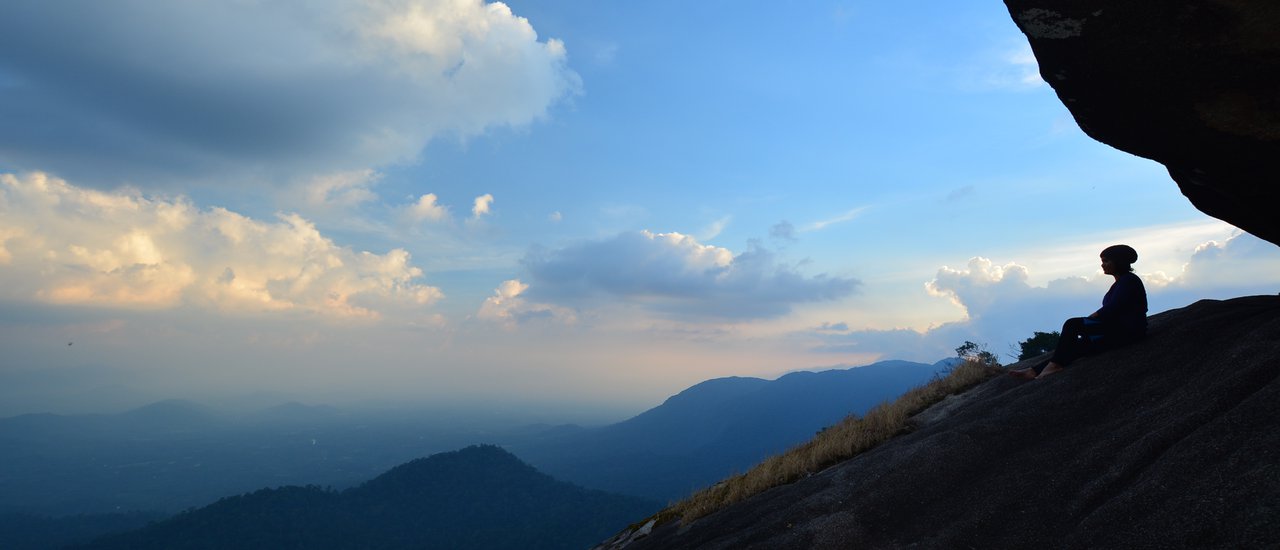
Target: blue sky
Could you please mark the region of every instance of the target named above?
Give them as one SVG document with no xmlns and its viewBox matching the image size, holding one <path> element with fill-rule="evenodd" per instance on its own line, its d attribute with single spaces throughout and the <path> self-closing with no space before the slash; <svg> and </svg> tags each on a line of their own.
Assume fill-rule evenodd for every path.
<svg viewBox="0 0 1280 550">
<path fill-rule="evenodd" d="M 1136 246 L 1154 312 L 1209 298 L 1276 292 L 1277 249 L 1191 208 L 1161 166 L 1087 139 L 1037 72 L 1034 59 L 1001 2 L 817 2 L 789 3 L 552 1 L 493 3 L 465 0 L 328 0 L 323 2 L 12 3 L 0 24 L 0 375 L 7 413 L 121 408 L 160 398 L 226 399 L 251 394 L 308 401 L 554 404 L 562 409 L 632 414 L 701 379 L 734 375 L 772 377 L 788 371 L 858 365 L 890 357 L 934 362 L 968 339 L 1005 353 L 1015 341 L 1093 310 L 1109 282 L 1097 265 L 1097 250 L 1120 241 Z"/>
</svg>

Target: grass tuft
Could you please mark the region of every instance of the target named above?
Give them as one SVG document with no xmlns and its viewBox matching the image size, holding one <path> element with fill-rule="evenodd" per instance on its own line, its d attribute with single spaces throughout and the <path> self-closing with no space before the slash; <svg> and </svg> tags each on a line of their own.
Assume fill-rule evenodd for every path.
<svg viewBox="0 0 1280 550">
<path fill-rule="evenodd" d="M 1002 368 L 971 359 L 954 367 L 946 376 L 936 377 L 928 383 L 909 390 L 893 402 L 884 402 L 872 408 L 862 418 L 851 415 L 835 425 L 822 431 L 813 439 L 776 456 L 767 459 L 748 472 L 731 477 L 696 493 L 657 514 L 658 524 L 677 519 L 690 522 L 769 489 L 791 483 L 860 454 L 908 429 L 908 419 L 949 395 L 961 392 L 1002 372 Z"/>
</svg>

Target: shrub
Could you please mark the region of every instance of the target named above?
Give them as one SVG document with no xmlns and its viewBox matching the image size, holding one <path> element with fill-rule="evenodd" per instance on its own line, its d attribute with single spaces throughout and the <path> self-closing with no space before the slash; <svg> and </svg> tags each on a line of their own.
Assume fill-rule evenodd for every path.
<svg viewBox="0 0 1280 550">
<path fill-rule="evenodd" d="M 1019 361 L 1031 358 L 1053 350 L 1056 348 L 1060 335 L 1059 331 L 1047 332 L 1035 331 L 1031 337 L 1019 343 L 1019 352 L 1018 359 Z"/>
</svg>

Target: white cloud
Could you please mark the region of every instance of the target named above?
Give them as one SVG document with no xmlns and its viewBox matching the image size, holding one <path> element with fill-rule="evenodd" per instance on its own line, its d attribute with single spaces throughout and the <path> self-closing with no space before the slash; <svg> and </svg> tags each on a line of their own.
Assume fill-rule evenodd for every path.
<svg viewBox="0 0 1280 550">
<path fill-rule="evenodd" d="M 413 159 L 428 141 L 440 135 L 471 136 L 493 127 L 526 125 L 546 115 L 550 107 L 580 90 L 580 78 L 568 68 L 565 47 L 558 39 L 540 40 L 528 19 L 514 15 L 506 5 L 478 0 L 323 0 L 287 3 L 204 0 L 164 3 L 127 0 L 110 4 L 74 0 L 55 9 L 37 2 L 8 6 L 0 24 L 0 62 L 12 78 L 0 90 L 0 143 L 11 166 L 49 170 L 81 180 L 184 181 L 217 173 L 225 181 L 248 172 L 263 176 L 258 181 L 282 181 Z M 39 140 L 28 129 L 40 127 Z"/>
<path fill-rule="evenodd" d="M 1200 298 L 1220 299 L 1236 296 L 1258 294 L 1274 294 L 1280 291 L 1280 280 L 1276 279 L 1280 271 L 1280 247 L 1247 233 L 1239 232 L 1221 242 L 1212 240 L 1197 246 L 1180 271 L 1170 276 L 1162 272 L 1142 274 L 1149 287 L 1155 289 L 1157 297 L 1152 306 L 1176 307 Z"/>
<path fill-rule="evenodd" d="M 1008 54 L 1006 59 L 1013 67 L 1017 74 L 1017 83 L 1025 87 L 1034 88 L 1047 85 L 1041 77 L 1038 66 L 1038 61 L 1028 44 L 1023 44 L 1016 50 Z"/>
<path fill-rule="evenodd" d="M 1014 44 L 1007 44 L 1003 47 L 993 48 L 954 68 L 954 73 L 961 88 L 976 91 L 1028 91 L 1041 89 L 1048 86 L 1040 76 L 1038 62 L 1026 40 L 1019 40 Z"/>
<path fill-rule="evenodd" d="M 821 230 L 829 226 L 842 223 L 853 220 L 859 216 L 868 208 L 864 206 L 852 209 L 835 217 L 810 223 L 800 229 L 801 232 L 809 232 Z"/>
<path fill-rule="evenodd" d="M 7 266 L 0 275 L 2 299 L 133 309 L 161 309 L 185 306 L 235 313 L 289 312 L 333 318 L 379 318 L 384 312 L 403 311 L 413 314 L 443 297 L 438 288 L 420 284 L 421 270 L 411 265 L 408 252 L 398 249 L 382 254 L 358 252 L 337 245 L 319 233 L 313 224 L 295 214 L 281 214 L 275 222 L 257 221 L 219 207 L 201 211 L 182 198 L 147 197 L 132 191 L 104 192 L 80 188 L 40 172 L 21 176 L 0 173 L 0 226 Z"/>
<path fill-rule="evenodd" d="M 433 193 L 429 193 L 422 196 L 414 203 L 408 207 L 408 213 L 412 220 L 416 222 L 427 221 L 438 222 L 447 220 L 449 216 L 448 208 L 442 205 L 438 204 L 438 197 Z"/>
<path fill-rule="evenodd" d="M 484 320 L 497 321 L 508 327 L 535 319 L 556 319 L 562 322 L 571 323 L 577 319 L 570 309 L 546 304 L 531 303 L 520 297 L 530 286 L 514 279 L 505 281 L 495 290 L 493 295 L 485 300 L 477 313 L 477 317 Z"/>
<path fill-rule="evenodd" d="M 374 200 L 378 196 L 370 189 L 383 176 L 372 169 L 362 169 L 335 173 L 315 177 L 302 186 L 307 205 L 322 208 L 350 208 Z"/>
<path fill-rule="evenodd" d="M 472 210 L 473 218 L 478 219 L 482 216 L 490 213 L 494 197 L 490 194 L 475 197 Z"/>
<path fill-rule="evenodd" d="M 702 231 L 698 238 L 703 241 L 707 241 L 719 236 L 732 220 L 732 216 L 724 216 L 714 221 L 706 228 Z"/>
<path fill-rule="evenodd" d="M 551 213 L 548 217 L 549 221 L 555 223 L 560 223 L 563 219 L 562 212 L 556 211 Z"/>
<path fill-rule="evenodd" d="M 926 292 L 949 300 L 966 312 L 965 319 L 933 326 L 927 330 L 857 330 L 844 334 L 831 334 L 826 325 L 809 334 L 822 343 L 817 349 L 830 352 L 879 352 L 890 357 L 923 360 L 937 360 L 965 340 L 989 344 L 992 352 L 1008 354 L 1008 347 L 1038 331 L 1058 330 L 1066 318 L 1086 315 L 1097 309 L 1112 279 L 1096 271 L 1088 276 L 1072 276 L 1053 279 L 1042 285 L 1030 285 L 1031 273 L 1026 266 L 1011 262 L 999 265 L 986 258 L 974 257 L 962 268 L 942 267 L 926 285 Z M 1221 299 L 1254 294 L 1275 294 L 1280 288 L 1274 274 L 1280 273 L 1280 248 L 1246 233 L 1239 233 L 1222 242 L 1210 241 L 1193 248 L 1182 269 L 1174 275 L 1138 269 L 1148 291 L 1149 312 L 1153 314 L 1206 298 Z M 1138 239 L 1152 244 L 1151 253 L 1159 258 L 1171 253 L 1155 245 L 1165 244 L 1172 250 L 1184 250 L 1175 238 L 1147 235 Z M 1205 228 L 1189 225 L 1180 233 L 1183 237 L 1200 234 Z M 1144 263 L 1142 248 L 1138 268 Z M 1088 245 L 1089 252 L 1099 247 Z"/>
<path fill-rule="evenodd" d="M 607 240 L 582 243 L 556 250 L 533 250 L 522 262 L 533 280 L 530 293 L 542 301 L 590 308 L 608 303 L 622 303 L 665 315 L 686 318 L 748 319 L 774 317 L 786 314 L 797 303 L 834 300 L 853 293 L 860 283 L 853 279 L 820 275 L 807 278 L 790 266 L 779 263 L 771 252 L 753 245 L 748 251 L 735 255 L 729 249 L 701 244 L 693 237 L 676 233 L 624 232 Z"/>
</svg>

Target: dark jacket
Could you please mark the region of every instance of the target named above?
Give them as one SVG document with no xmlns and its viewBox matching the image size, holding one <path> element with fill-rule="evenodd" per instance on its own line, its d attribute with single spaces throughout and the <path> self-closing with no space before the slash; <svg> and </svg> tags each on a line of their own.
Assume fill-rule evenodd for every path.
<svg viewBox="0 0 1280 550">
<path fill-rule="evenodd" d="M 1102 308 L 1097 311 L 1097 319 L 1105 323 L 1115 336 L 1127 339 L 1138 339 L 1146 334 L 1146 315 L 1148 306 L 1145 288 L 1140 278 L 1131 272 L 1119 276 L 1103 298 Z"/>
</svg>

